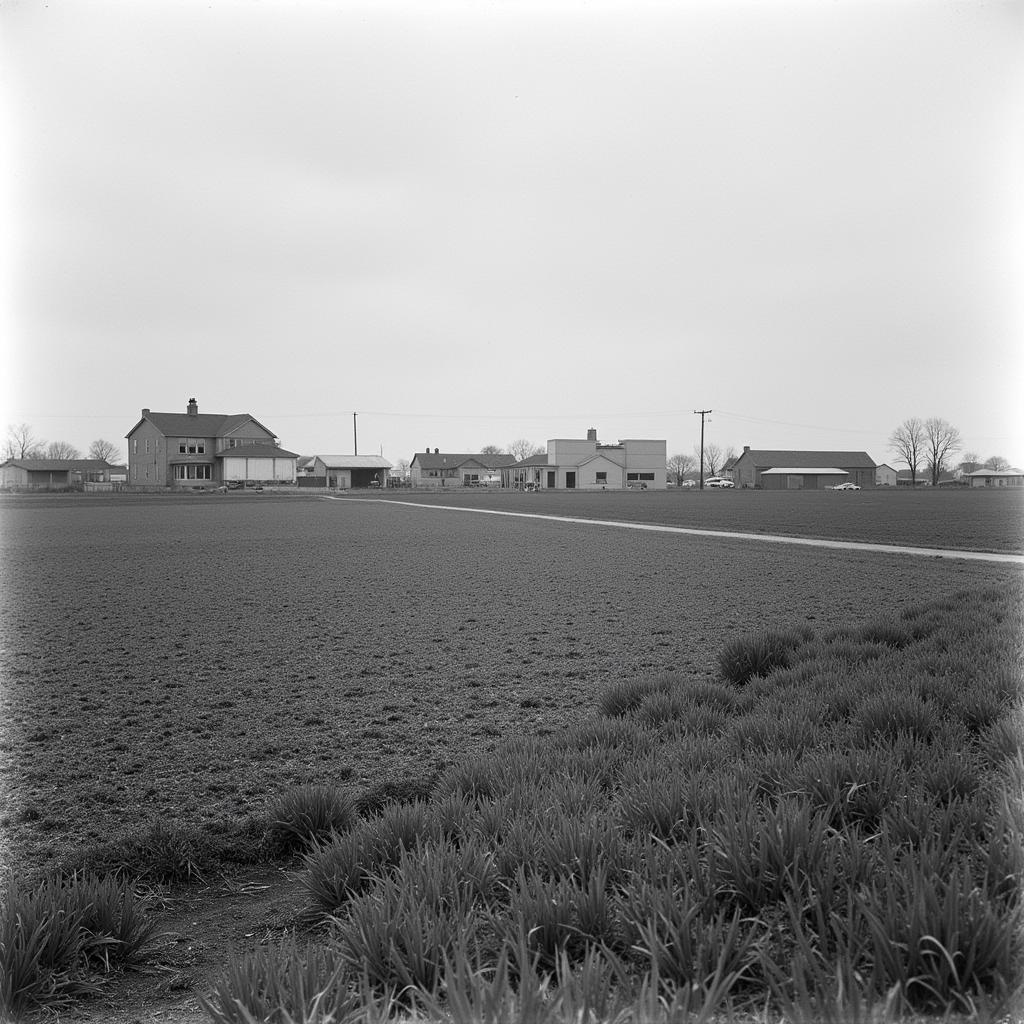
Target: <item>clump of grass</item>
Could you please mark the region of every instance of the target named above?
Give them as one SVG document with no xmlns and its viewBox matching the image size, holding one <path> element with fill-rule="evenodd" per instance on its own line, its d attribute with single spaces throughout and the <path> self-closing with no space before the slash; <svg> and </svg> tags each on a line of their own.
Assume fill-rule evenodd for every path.
<svg viewBox="0 0 1024 1024">
<path fill-rule="evenodd" d="M 429 800 L 437 787 L 439 777 L 437 773 L 430 773 L 420 776 L 406 776 L 384 780 L 369 787 L 357 797 L 355 807 L 359 814 L 365 816 L 379 812 L 387 805 L 393 803 L 409 803 Z"/>
<path fill-rule="evenodd" d="M 328 1024 L 332 1022 L 387 1021 L 390 1017 L 395 1003 L 391 992 L 374 993 L 364 987 L 361 991 L 349 983 L 343 959 L 335 949 L 317 944 L 299 945 L 293 936 L 287 936 L 278 946 L 262 949 L 231 960 L 224 974 L 218 979 L 209 995 L 200 995 L 200 1003 L 214 1024 Z"/>
<path fill-rule="evenodd" d="M 597 704 L 599 713 L 607 717 L 623 717 L 638 707 L 647 699 L 656 694 L 667 694 L 674 688 L 672 676 L 664 674 L 637 677 L 619 681 L 606 686 L 598 695 Z"/>
<path fill-rule="evenodd" d="M 155 923 L 145 914 L 144 905 L 130 885 L 113 878 L 86 874 L 48 877 L 28 888 L 11 875 L 0 903 L 0 1010 L 6 1019 L 40 1007 L 57 1008 L 80 996 L 98 994 L 110 972 L 144 962 L 156 943 Z"/>
<path fill-rule="evenodd" d="M 142 831 L 118 837 L 107 843 L 94 845 L 65 860 L 61 866 L 68 872 L 115 873 L 126 877 L 160 883 L 180 883 L 201 880 L 220 860 L 220 843 L 213 841 L 210 836 L 197 828 L 156 821 Z"/>
<path fill-rule="evenodd" d="M 267 842 L 269 851 L 276 856 L 286 856 L 306 851 L 316 842 L 323 842 L 333 834 L 344 832 L 357 821 L 356 800 L 349 792 L 322 785 L 307 785 L 283 793 L 273 802 L 268 811 Z"/>
<path fill-rule="evenodd" d="M 725 679 L 737 685 L 745 684 L 755 677 L 767 675 L 775 670 L 790 667 L 794 650 L 803 642 L 803 637 L 795 632 L 762 631 L 747 637 L 740 637 L 730 642 L 720 653 L 717 660 L 720 672 Z"/>
</svg>

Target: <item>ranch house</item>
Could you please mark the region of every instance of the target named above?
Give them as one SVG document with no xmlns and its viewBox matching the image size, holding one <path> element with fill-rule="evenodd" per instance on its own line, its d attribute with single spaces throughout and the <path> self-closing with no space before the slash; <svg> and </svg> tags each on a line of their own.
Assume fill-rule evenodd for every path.
<svg viewBox="0 0 1024 1024">
<path fill-rule="evenodd" d="M 827 451 L 754 450 L 745 445 L 743 453 L 737 457 L 732 473 L 736 487 L 758 487 L 768 489 L 822 489 L 844 482 L 851 482 L 864 489 L 876 487 L 876 465 L 867 452 Z"/>
<path fill-rule="evenodd" d="M 433 451 L 417 452 L 410 462 L 410 482 L 413 487 L 458 487 L 501 486 L 502 471 L 516 463 L 515 456 L 502 454 L 469 454 L 443 453 L 437 447 Z"/>
<path fill-rule="evenodd" d="M 141 419 L 127 434 L 129 454 L 128 483 L 135 486 L 206 488 L 229 483 L 247 484 L 295 484 L 297 455 L 280 448 L 273 433 L 247 413 L 233 415 L 200 413 L 196 400 L 191 398 L 184 413 L 163 413 L 142 409 Z"/>
</svg>

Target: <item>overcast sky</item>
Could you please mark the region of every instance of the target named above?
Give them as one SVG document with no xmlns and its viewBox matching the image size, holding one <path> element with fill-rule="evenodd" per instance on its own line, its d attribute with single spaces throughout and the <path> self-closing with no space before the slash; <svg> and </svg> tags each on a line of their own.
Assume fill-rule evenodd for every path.
<svg viewBox="0 0 1024 1024">
<path fill-rule="evenodd" d="M 712 409 L 705 436 L 723 447 L 853 449 L 893 463 L 887 437 L 906 416 L 944 416 L 962 431 L 965 449 L 1024 463 L 1024 203 L 1024 5 L 1018 2 L 533 2 L 122 1 L 0 2 L 0 73 L 3 89 L 3 377 L 0 426 L 27 421 L 43 439 L 122 441 L 144 408 L 181 412 L 194 395 L 202 412 L 251 413 L 298 454 L 352 452 L 352 412 L 358 412 L 358 452 L 400 460 L 428 446 L 453 451 L 556 437 L 666 437 L 670 454 L 698 443 L 701 409 Z"/>
</svg>

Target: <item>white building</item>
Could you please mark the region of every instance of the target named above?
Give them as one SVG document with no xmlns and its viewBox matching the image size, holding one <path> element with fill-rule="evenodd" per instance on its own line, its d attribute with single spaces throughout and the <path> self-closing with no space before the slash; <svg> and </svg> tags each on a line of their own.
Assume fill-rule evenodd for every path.
<svg viewBox="0 0 1024 1024">
<path fill-rule="evenodd" d="M 666 456 L 667 444 L 666 440 L 643 439 L 623 439 L 612 445 L 598 442 L 596 429 L 591 428 L 586 439 L 548 439 L 546 458 L 535 456 L 518 463 L 502 473 L 505 486 L 557 489 L 605 490 L 638 489 L 664 490 L 667 485 Z"/>
</svg>

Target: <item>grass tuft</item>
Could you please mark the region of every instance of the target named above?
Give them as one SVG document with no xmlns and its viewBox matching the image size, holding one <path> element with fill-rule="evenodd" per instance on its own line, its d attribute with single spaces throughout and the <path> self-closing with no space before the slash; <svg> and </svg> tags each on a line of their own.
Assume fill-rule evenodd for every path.
<svg viewBox="0 0 1024 1024">
<path fill-rule="evenodd" d="M 268 811 L 267 842 L 269 850 L 275 856 L 287 856 L 307 851 L 314 843 L 326 841 L 333 834 L 342 833 L 351 827 L 357 819 L 355 798 L 347 792 L 323 785 L 307 785 L 283 793 L 273 802 Z"/>
</svg>

